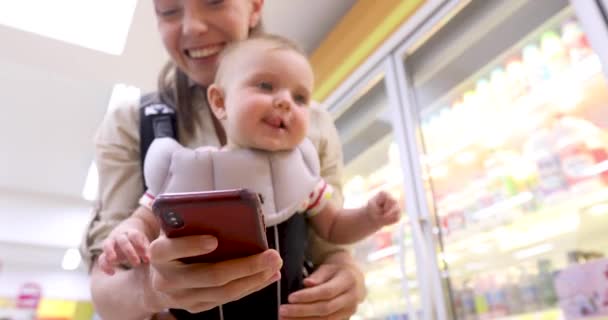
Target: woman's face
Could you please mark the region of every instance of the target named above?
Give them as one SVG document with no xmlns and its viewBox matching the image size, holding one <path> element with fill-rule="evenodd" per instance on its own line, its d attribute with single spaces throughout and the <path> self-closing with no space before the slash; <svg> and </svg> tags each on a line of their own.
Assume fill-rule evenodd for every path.
<svg viewBox="0 0 608 320">
<path fill-rule="evenodd" d="M 230 42 L 247 38 L 250 29 L 259 23 L 264 0 L 154 0 L 159 30 L 165 47 L 172 59 L 182 71 L 198 84 L 206 86 L 212 83 L 215 76 L 219 52 Z"/>
</svg>

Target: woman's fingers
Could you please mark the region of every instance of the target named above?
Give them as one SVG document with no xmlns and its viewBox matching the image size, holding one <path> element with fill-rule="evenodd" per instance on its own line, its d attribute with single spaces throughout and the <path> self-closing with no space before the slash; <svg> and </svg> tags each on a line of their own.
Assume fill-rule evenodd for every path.
<svg viewBox="0 0 608 320">
<path fill-rule="evenodd" d="M 187 310 L 192 313 L 204 311 L 212 308 L 218 305 L 239 299 L 254 292 L 258 291 L 275 282 L 280 278 L 280 272 L 270 273 L 264 271 L 253 275 L 238 279 L 232 281 L 223 285 L 214 287 L 210 286 L 207 287 L 203 286 L 195 288 L 176 290 L 165 294 L 168 303 L 173 307 Z"/>
<path fill-rule="evenodd" d="M 161 235 L 151 243 L 149 248 L 151 261 L 154 263 L 160 264 L 170 262 L 182 258 L 196 256 L 209 253 L 217 248 L 217 240 L 215 237 L 207 235 L 199 236 L 188 236 L 170 239 L 163 235 Z"/>
<path fill-rule="evenodd" d="M 335 313 L 325 316 L 313 316 L 309 317 L 305 316 L 301 317 L 280 316 L 280 320 L 346 320 L 350 319 L 352 315 L 356 314 L 357 308 L 355 307 L 349 307 L 349 308 L 341 310 Z"/>
<path fill-rule="evenodd" d="M 315 282 L 321 279 L 325 280 L 317 285 L 297 291 L 289 296 L 289 304 L 282 305 L 280 309 L 281 319 L 287 320 L 328 319 L 347 319 L 356 312 L 357 305 L 360 300 L 358 286 L 354 285 L 357 281 L 356 273 L 342 265 L 326 264 L 321 266 L 308 278 L 313 278 Z"/>
<path fill-rule="evenodd" d="M 318 285 L 326 282 L 334 276 L 337 271 L 337 266 L 331 265 L 321 265 L 318 269 L 314 271 L 311 275 L 304 279 L 303 283 L 306 287 L 310 287 Z"/>
<path fill-rule="evenodd" d="M 332 299 L 304 304 L 293 304 L 281 305 L 280 312 L 281 319 L 317 319 L 321 318 L 324 319 L 344 319 L 343 315 L 345 311 L 350 312 L 352 311 L 352 306 L 357 304 L 352 302 L 356 300 L 356 295 L 352 292 L 348 291 L 343 294 L 341 294 Z"/>
<path fill-rule="evenodd" d="M 348 281 L 340 271 L 339 266 L 331 264 L 326 264 L 321 266 L 306 279 L 305 282 L 313 282 L 317 284 L 311 287 L 302 289 L 291 294 L 288 299 L 290 303 L 310 303 L 318 301 L 323 301 L 331 299 L 350 289 L 352 281 Z"/>
<path fill-rule="evenodd" d="M 281 269 L 282 261 L 278 253 L 274 250 L 267 250 L 266 252 L 256 255 L 248 257 L 215 263 L 185 264 L 179 262 L 167 265 L 156 267 L 157 271 L 162 274 L 157 280 L 155 285 L 167 291 L 175 289 L 217 287 L 220 287 L 236 280 L 256 275 L 264 272 L 266 279 Z M 264 281 L 257 281 L 260 285 Z"/>
<path fill-rule="evenodd" d="M 210 283 L 219 286 L 226 284 L 235 280 L 251 276 L 262 272 L 266 272 L 268 277 L 278 271 L 280 271 L 282 264 L 282 259 L 276 250 L 268 250 L 263 253 L 248 257 L 230 260 L 208 265 L 208 269 L 204 276 L 202 274 L 201 282 L 205 284 Z"/>
<path fill-rule="evenodd" d="M 213 263 L 202 263 L 184 264 L 178 259 L 209 253 L 217 247 L 217 240 L 210 236 L 194 236 L 178 238 L 168 238 L 161 236 L 150 244 L 150 274 L 152 286 L 163 298 L 168 306 L 187 310 L 191 312 L 198 312 L 210 309 L 220 304 L 236 300 L 261 289 L 278 280 L 282 263 L 280 256 L 275 250 L 270 250 L 248 257 Z"/>
</svg>

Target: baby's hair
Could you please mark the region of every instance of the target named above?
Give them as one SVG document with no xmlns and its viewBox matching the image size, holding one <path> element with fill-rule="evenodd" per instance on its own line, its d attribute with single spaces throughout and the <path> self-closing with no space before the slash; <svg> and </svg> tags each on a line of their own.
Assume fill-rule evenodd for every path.
<svg viewBox="0 0 608 320">
<path fill-rule="evenodd" d="M 243 40 L 230 43 L 222 52 L 219 58 L 219 62 L 214 83 L 221 83 L 224 74 L 227 70 L 227 66 L 234 57 L 236 57 L 235 53 L 241 48 L 254 43 L 260 42 L 268 45 L 267 50 L 289 50 L 298 53 L 307 59 L 307 55 L 302 48 L 292 41 L 282 36 L 271 34 L 263 34 L 252 35 L 248 38 Z"/>
</svg>

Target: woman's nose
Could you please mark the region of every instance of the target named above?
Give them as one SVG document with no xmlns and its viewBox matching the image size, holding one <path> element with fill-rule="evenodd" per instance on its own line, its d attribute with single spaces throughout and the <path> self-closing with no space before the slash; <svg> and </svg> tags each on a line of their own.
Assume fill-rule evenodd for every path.
<svg viewBox="0 0 608 320">
<path fill-rule="evenodd" d="M 184 35 L 194 34 L 194 35 L 203 33 L 208 30 L 207 18 L 205 13 L 205 9 L 201 7 L 200 1 L 184 1 L 184 14 L 182 24 L 182 31 Z"/>
</svg>

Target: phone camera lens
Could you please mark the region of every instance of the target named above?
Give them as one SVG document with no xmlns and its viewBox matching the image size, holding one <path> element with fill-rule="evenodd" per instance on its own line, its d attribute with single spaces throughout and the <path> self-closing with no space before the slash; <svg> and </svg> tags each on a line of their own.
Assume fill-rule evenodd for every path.
<svg viewBox="0 0 608 320">
<path fill-rule="evenodd" d="M 184 223 L 182 219 L 177 213 L 170 211 L 162 214 L 163 219 L 166 224 L 173 228 L 179 228 L 183 227 Z"/>
</svg>

